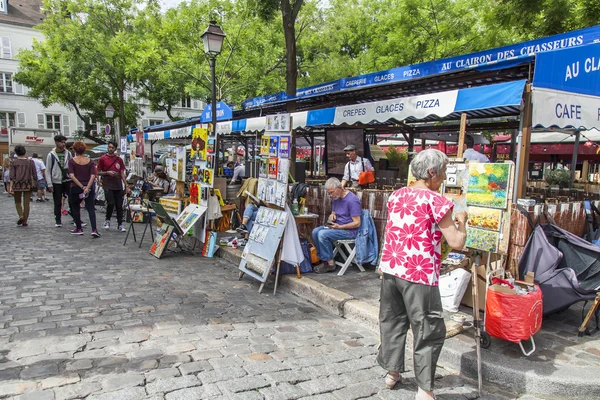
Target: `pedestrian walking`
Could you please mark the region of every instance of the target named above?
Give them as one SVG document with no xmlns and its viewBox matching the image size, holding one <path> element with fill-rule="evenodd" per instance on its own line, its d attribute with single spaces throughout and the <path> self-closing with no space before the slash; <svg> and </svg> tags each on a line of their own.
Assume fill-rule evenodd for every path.
<svg viewBox="0 0 600 400">
<path fill-rule="evenodd" d="M 114 210 L 116 209 L 117 219 L 117 230 L 124 233 L 126 230 L 123 226 L 123 209 L 124 189 L 129 192 L 127 185 L 125 174 L 125 168 L 123 160 L 116 154 L 117 144 L 111 141 L 107 145 L 107 153 L 102 156 L 98 161 L 98 173 L 102 180 L 102 187 L 104 191 L 106 203 L 107 203 L 104 229 L 110 229 L 110 221 Z"/>
<path fill-rule="evenodd" d="M 458 212 L 453 220 L 453 203 L 437 192 L 446 177 L 447 156 L 438 150 L 430 149 L 420 152 L 411 163 L 411 171 L 418 182 L 394 192 L 388 200 L 388 217 L 379 269 L 383 273 L 380 298 L 380 328 L 381 344 L 377 361 L 388 372 L 385 378 L 385 385 L 391 389 L 401 380 L 400 373 L 404 371 L 406 335 L 410 326 L 414 335 L 413 356 L 415 377 L 418 387 L 417 400 L 435 399 L 433 392 L 436 366 L 445 338 L 446 332 L 438 283 L 441 265 L 441 248 L 443 236 L 451 248 L 462 249 L 466 239 L 466 212 Z"/>
<path fill-rule="evenodd" d="M 17 222 L 17 226 L 28 226 L 28 219 L 30 211 L 30 204 L 31 196 L 37 184 L 37 174 L 34 162 L 25 156 L 26 152 L 25 146 L 20 145 L 16 145 L 15 150 L 17 157 L 13 159 L 10 165 L 10 182 L 9 191 L 14 197 L 15 207 L 19 218 Z"/>
<path fill-rule="evenodd" d="M 37 197 L 36 201 L 40 202 L 49 201 L 46 197 L 46 192 L 45 190 L 47 186 L 45 178 L 45 171 L 46 167 L 44 163 L 38 153 L 32 153 L 32 159 L 34 163 L 36 168 L 38 185 L 37 188 Z"/>
<path fill-rule="evenodd" d="M 96 238 L 101 237 L 97 230 L 95 210 L 95 179 L 97 175 L 96 165 L 91 159 L 85 156 L 86 144 L 80 141 L 77 141 L 72 145 L 76 155 L 68 161 L 68 167 L 69 176 L 72 181 L 69 194 L 72 213 L 76 226 L 70 233 L 74 235 L 83 235 L 81 216 L 81 209 L 78 204 L 83 200 L 87 209 L 92 230 L 91 237 Z"/>
<path fill-rule="evenodd" d="M 6 157 L 3 161 L 3 181 L 5 190 L 8 196 L 11 196 L 10 189 L 9 191 L 10 177 L 10 158 Z"/>
<path fill-rule="evenodd" d="M 68 173 L 68 163 L 71 158 L 71 153 L 67 152 L 65 146 L 67 138 L 61 135 L 54 136 L 55 148 L 48 155 L 46 161 L 47 168 L 45 172 L 46 180 L 48 191 L 52 193 L 54 205 L 55 227 L 62 227 L 62 222 L 63 196 L 68 195 L 70 188 L 71 180 Z M 73 209 L 69 200 L 69 209 Z"/>
</svg>

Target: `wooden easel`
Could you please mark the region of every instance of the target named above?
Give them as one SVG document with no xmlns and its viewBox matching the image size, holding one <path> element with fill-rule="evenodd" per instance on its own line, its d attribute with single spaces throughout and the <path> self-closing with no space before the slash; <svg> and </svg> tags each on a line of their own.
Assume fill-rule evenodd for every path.
<svg viewBox="0 0 600 400">
<path fill-rule="evenodd" d="M 585 335 L 591 335 L 599 331 L 600 331 L 599 322 L 599 317 L 598 315 L 600 303 L 600 291 L 596 297 L 585 318 L 582 324 L 578 330 L 578 336 L 581 337 Z M 596 327 L 590 331 L 586 328 L 591 319 L 593 315 L 595 315 L 596 323 Z"/>
</svg>

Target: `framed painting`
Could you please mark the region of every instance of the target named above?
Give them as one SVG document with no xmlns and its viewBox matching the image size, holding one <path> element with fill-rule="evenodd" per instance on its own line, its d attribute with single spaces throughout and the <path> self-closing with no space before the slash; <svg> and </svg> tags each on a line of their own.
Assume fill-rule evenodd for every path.
<svg viewBox="0 0 600 400">
<path fill-rule="evenodd" d="M 497 252 L 498 246 L 499 236 L 499 232 L 491 231 L 477 228 L 467 227 L 467 236 L 466 240 L 465 247 L 472 249 L 480 250 L 494 253 Z"/>
<path fill-rule="evenodd" d="M 512 164 L 508 163 L 469 163 L 468 183 L 467 194 L 467 204 L 470 205 L 503 209 L 507 209 L 509 188 L 512 183 L 510 180 Z"/>
<path fill-rule="evenodd" d="M 502 221 L 503 211 L 498 209 L 485 208 L 473 206 L 468 208 L 468 218 L 467 225 L 470 227 L 491 230 L 496 231 L 500 231 L 502 225 Z"/>
<path fill-rule="evenodd" d="M 150 249 L 150 254 L 160 259 L 163 255 L 173 233 L 174 227 L 170 225 L 163 224 L 160 231 L 155 235 L 155 240 L 152 245 Z"/>
</svg>

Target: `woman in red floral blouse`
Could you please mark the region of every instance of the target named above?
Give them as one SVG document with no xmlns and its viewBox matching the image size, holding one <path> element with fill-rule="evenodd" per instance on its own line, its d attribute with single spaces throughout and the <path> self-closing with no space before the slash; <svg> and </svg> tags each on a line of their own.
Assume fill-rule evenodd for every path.
<svg viewBox="0 0 600 400">
<path fill-rule="evenodd" d="M 379 269 L 383 274 L 380 303 L 380 317 L 381 345 L 377 361 L 388 373 L 385 378 L 386 386 L 391 389 L 401 380 L 400 373 L 404 371 L 404 353 L 407 331 L 411 326 L 414 336 L 414 372 L 419 389 L 415 399 L 434 399 L 433 389 L 436 364 L 445 339 L 445 327 L 438 284 L 441 264 L 441 249 L 442 235 L 451 248 L 462 249 L 466 238 L 466 212 L 457 213 L 453 218 L 453 203 L 437 192 L 446 177 L 446 167 L 448 159 L 444 153 L 432 148 L 420 152 L 411 163 L 411 170 L 417 181 L 409 187 L 399 189 L 390 196 L 388 203 L 388 218 Z"/>
</svg>

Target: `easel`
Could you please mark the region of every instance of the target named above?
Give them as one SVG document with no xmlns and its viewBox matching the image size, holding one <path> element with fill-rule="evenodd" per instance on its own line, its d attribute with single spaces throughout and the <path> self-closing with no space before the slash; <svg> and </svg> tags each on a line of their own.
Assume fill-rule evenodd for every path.
<svg viewBox="0 0 600 400">
<path fill-rule="evenodd" d="M 272 226 L 268 229 L 274 231 L 269 233 L 270 240 L 265 244 L 249 240 L 243 253 L 239 268 L 240 272 L 238 278 L 240 281 L 246 273 L 261 282 L 258 293 L 262 293 L 265 284 L 276 263 L 277 263 L 274 290 L 273 294 L 276 294 L 278 284 L 280 269 L 281 257 L 285 228 L 291 217 L 287 212 L 274 208 L 261 207 L 260 210 L 268 210 L 279 214 L 277 226 Z M 261 275 L 254 270 L 248 267 L 248 264 L 255 265 L 254 261 L 258 263 L 263 262 L 264 268 Z M 260 223 L 258 215 L 253 231 L 261 229 L 265 225 Z M 278 240 L 276 249 L 268 246 Z M 281 215 L 285 215 L 285 221 L 281 224 Z M 262 213 L 267 213 L 270 211 L 259 211 Z M 297 273 L 299 276 L 299 267 L 297 267 Z"/>
<path fill-rule="evenodd" d="M 582 324 L 578 330 L 578 336 L 582 337 L 585 335 L 590 335 L 594 334 L 600 330 L 599 321 L 600 291 L 596 297 L 585 318 Z M 595 315 L 596 327 L 591 330 L 587 330 L 587 326 L 593 315 Z"/>
<path fill-rule="evenodd" d="M 123 245 L 126 245 L 130 232 L 133 234 L 134 242 L 137 242 L 133 213 L 140 212 L 146 219 L 145 226 L 138 248 L 141 248 L 148 227 L 150 227 L 151 240 L 154 241 L 154 234 L 152 226 L 152 213 L 150 210 L 149 203 L 143 200 L 146 192 L 144 186 L 145 184 L 143 180 L 138 180 L 134 189 L 134 192 L 139 194 L 136 196 L 128 197 L 127 202 L 126 209 L 131 220 Z M 132 209 L 132 206 L 139 206 L 139 210 Z M 139 205 L 131 203 L 135 201 L 140 203 Z"/>
<path fill-rule="evenodd" d="M 190 250 L 187 245 L 183 243 L 183 237 L 185 236 L 183 231 L 176 221 L 172 219 L 161 204 L 156 202 L 150 202 L 151 206 L 154 210 L 156 212 L 156 216 L 160 219 L 162 223 L 173 227 L 173 233 L 176 235 L 173 239 L 181 250 L 185 252 L 193 252 L 195 248 L 195 241 L 193 248 Z"/>
</svg>

